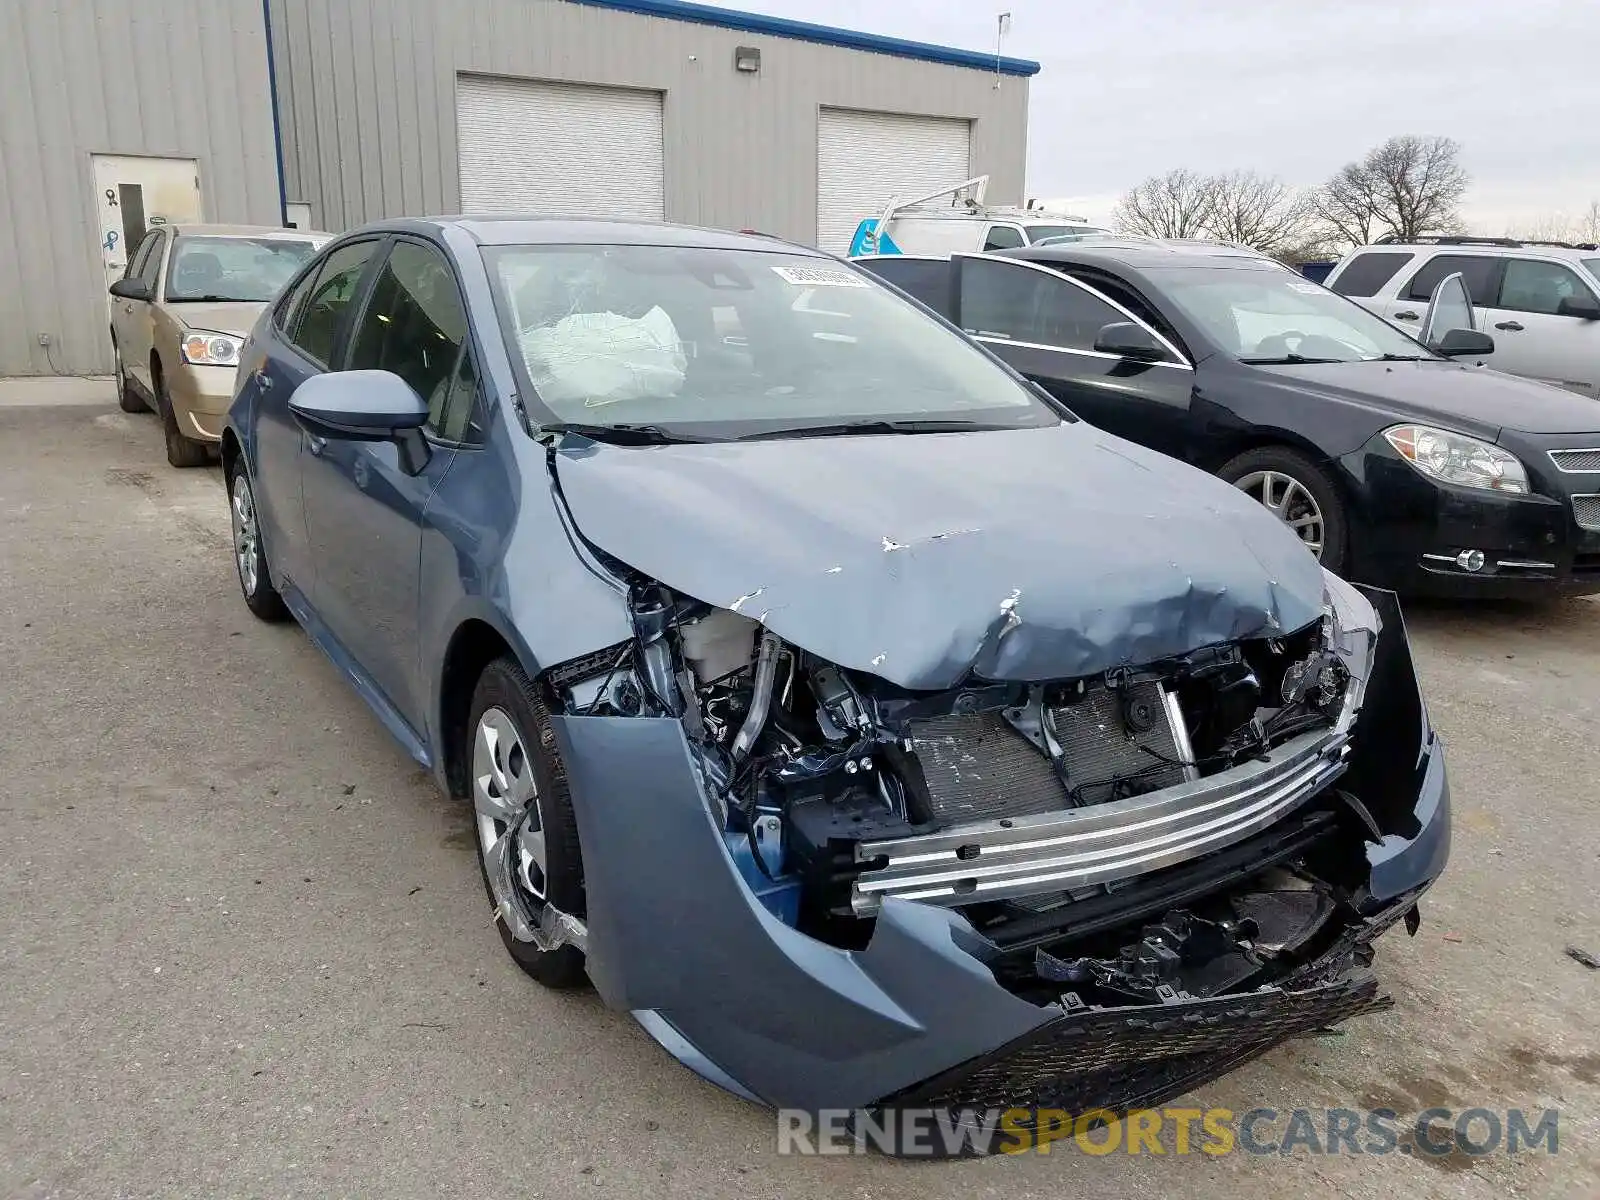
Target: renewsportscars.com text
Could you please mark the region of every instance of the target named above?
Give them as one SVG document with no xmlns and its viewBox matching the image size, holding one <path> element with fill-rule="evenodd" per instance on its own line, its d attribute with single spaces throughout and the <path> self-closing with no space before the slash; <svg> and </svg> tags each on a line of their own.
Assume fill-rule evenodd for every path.
<svg viewBox="0 0 1600 1200">
<path fill-rule="evenodd" d="M 1050 1152 L 1054 1146 L 1097 1156 L 1113 1154 L 1202 1155 L 1418 1155 L 1422 1156 L 1514 1154 L 1530 1151 L 1559 1153 L 1559 1110 L 1431 1108 L 1405 1120 L 1392 1109 L 1248 1109 L 1169 1107 L 1134 1111 L 1121 1119 L 1104 1109 L 1075 1113 L 1060 1109 L 1016 1107 L 1004 1109 L 778 1110 L 777 1149 L 779 1154 L 844 1155 L 875 1152 L 900 1156 L 946 1157 L 967 1154 Z"/>
</svg>

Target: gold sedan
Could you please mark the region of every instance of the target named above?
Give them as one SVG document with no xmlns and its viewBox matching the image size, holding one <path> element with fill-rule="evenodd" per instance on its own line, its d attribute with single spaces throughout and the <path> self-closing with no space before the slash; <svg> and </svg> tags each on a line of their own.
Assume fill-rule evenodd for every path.
<svg viewBox="0 0 1600 1200">
<path fill-rule="evenodd" d="M 153 409 L 162 420 L 168 462 L 175 467 L 199 466 L 209 459 L 208 446 L 218 443 L 233 394 L 240 346 L 261 311 L 330 236 L 320 232 L 238 225 L 164 225 L 151 228 L 130 258 L 125 276 L 110 287 L 117 386 L 122 409 L 130 413 Z"/>
</svg>

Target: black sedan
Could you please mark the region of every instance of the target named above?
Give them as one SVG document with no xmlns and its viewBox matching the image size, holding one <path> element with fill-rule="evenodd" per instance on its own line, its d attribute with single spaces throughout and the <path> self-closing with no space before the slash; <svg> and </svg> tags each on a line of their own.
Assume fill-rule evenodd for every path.
<svg viewBox="0 0 1600 1200">
<path fill-rule="evenodd" d="M 1265 259 L 1226 248 L 1108 240 L 945 259 L 886 256 L 857 260 L 967 331 L 1009 364 L 1097 426 L 1217 473 L 1254 496 L 1288 523 L 1328 568 L 1350 577 L 1408 592 L 1503 596 L 1600 591 L 1600 406 L 1590 399 L 1472 365 L 1487 339 L 1472 333 L 1433 351 L 1353 303 Z"/>
</svg>

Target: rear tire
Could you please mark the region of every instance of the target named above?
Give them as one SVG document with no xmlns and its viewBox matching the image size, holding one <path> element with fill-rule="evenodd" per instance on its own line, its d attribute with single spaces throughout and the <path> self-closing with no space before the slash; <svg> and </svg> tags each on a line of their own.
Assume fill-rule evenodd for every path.
<svg viewBox="0 0 1600 1200">
<path fill-rule="evenodd" d="M 281 622 L 289 616 L 287 608 L 273 584 L 260 533 L 260 520 L 249 475 L 240 456 L 236 456 L 227 478 L 235 566 L 243 597 L 247 606 L 256 617 L 267 622 Z"/>
<path fill-rule="evenodd" d="M 1307 455 L 1285 446 L 1267 446 L 1250 450 L 1232 459 L 1217 472 L 1223 479 L 1251 495 L 1280 517 L 1305 542 L 1312 527 L 1319 529 L 1317 556 L 1323 567 L 1338 575 L 1348 559 L 1348 512 L 1336 482 Z"/>
<path fill-rule="evenodd" d="M 205 444 L 187 438 L 178 427 L 167 392 L 159 361 L 152 360 L 152 379 L 163 430 L 167 460 L 171 466 L 178 468 L 191 468 L 205 465 L 209 458 L 209 450 Z"/>
<path fill-rule="evenodd" d="M 113 335 L 113 344 L 115 359 L 115 378 L 120 410 L 126 413 L 139 413 L 148 411 L 146 404 L 133 389 L 127 374 L 120 349 Z"/>
<path fill-rule="evenodd" d="M 487 665 L 473 695 L 467 730 L 471 742 L 463 749 L 479 865 L 503 944 L 515 963 L 536 981 L 552 989 L 572 989 L 586 984 L 584 953 L 571 944 L 544 951 L 526 937 L 526 928 L 537 925 L 546 902 L 567 915 L 581 918 L 585 911 L 581 850 L 565 772 L 542 697 L 515 659 L 505 656 Z"/>
</svg>

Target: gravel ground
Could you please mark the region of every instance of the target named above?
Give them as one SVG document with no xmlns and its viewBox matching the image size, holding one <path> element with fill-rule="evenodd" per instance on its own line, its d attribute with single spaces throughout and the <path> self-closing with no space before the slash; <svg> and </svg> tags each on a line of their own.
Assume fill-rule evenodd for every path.
<svg viewBox="0 0 1600 1200">
<path fill-rule="evenodd" d="M 0 395 L 0 846 L 0 1195 L 85 1197 L 641 1195 L 690 1198 L 847 1197 L 1300 1197 L 1314 1188 L 1339 1196 L 1600 1196 L 1600 1040 L 1595 1033 L 1600 977 L 1563 953 L 1570 943 L 1599 954 L 1600 603 L 1573 600 L 1535 607 L 1416 606 L 1407 613 L 1433 716 L 1449 741 L 1456 824 L 1453 863 L 1427 902 L 1419 937 L 1387 936 L 1379 960 L 1397 1009 L 1278 1051 L 1197 1093 L 1192 1103 L 1227 1107 L 1560 1108 L 1560 1153 L 1511 1156 L 1088 1156 L 1072 1150 L 930 1167 L 871 1158 L 779 1157 L 772 1116 L 703 1084 L 590 994 L 553 996 L 525 979 L 500 950 L 476 870 L 467 820 L 405 757 L 297 629 L 258 624 L 240 603 L 229 557 L 225 500 L 217 472 L 168 469 L 154 418 L 117 413 L 106 381 L 59 387 L 46 404 Z"/>
</svg>

